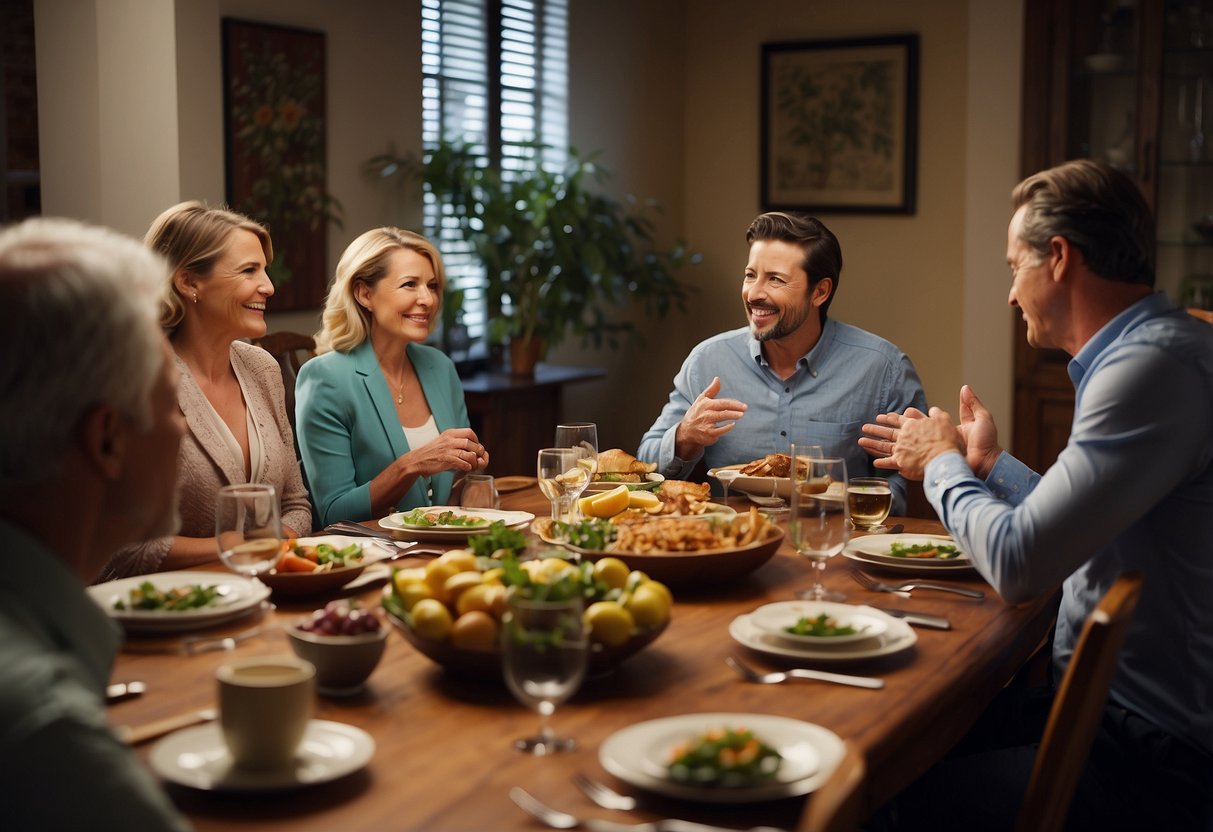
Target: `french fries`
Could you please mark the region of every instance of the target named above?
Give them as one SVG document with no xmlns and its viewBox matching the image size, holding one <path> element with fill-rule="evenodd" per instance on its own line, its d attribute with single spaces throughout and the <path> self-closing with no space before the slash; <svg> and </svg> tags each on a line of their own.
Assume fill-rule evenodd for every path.
<svg viewBox="0 0 1213 832">
<path fill-rule="evenodd" d="M 715 523 L 697 519 L 662 519 L 623 524 L 618 526 L 618 536 L 614 549 L 636 553 L 659 552 L 685 552 L 740 548 L 767 539 L 771 525 L 769 519 L 752 507 L 749 513 L 736 515 L 731 521 Z"/>
</svg>

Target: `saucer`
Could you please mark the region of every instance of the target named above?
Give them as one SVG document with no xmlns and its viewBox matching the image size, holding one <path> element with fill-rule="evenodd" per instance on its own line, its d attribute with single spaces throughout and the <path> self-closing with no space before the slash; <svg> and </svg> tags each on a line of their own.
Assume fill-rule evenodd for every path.
<svg viewBox="0 0 1213 832">
<path fill-rule="evenodd" d="M 212 723 L 176 732 L 164 738 L 151 749 L 149 760 L 152 769 L 165 780 L 200 790 L 242 792 L 266 792 L 283 791 L 331 781 L 352 773 L 366 765 L 373 755 L 375 747 L 372 737 L 357 727 L 332 721 L 310 720 L 293 768 L 263 771 L 242 770 L 234 767 L 218 724 Z"/>
</svg>

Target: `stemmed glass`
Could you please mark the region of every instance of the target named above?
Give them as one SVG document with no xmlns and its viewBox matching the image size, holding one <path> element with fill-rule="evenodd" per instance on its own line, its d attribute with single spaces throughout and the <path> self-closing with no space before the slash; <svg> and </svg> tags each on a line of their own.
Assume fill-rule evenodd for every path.
<svg viewBox="0 0 1213 832">
<path fill-rule="evenodd" d="M 552 520 L 557 521 L 565 520 L 569 512 L 569 507 L 587 486 L 590 478 L 590 472 L 582 463 L 586 452 L 581 448 L 564 447 L 543 449 L 538 452 L 537 473 L 540 489 L 552 504 Z"/>
<path fill-rule="evenodd" d="M 728 506 L 729 494 L 729 488 L 731 484 L 737 477 L 741 475 L 741 471 L 736 468 L 722 467 L 715 470 L 714 475 L 718 482 L 721 484 L 723 493 L 723 505 Z"/>
<path fill-rule="evenodd" d="M 578 464 L 585 468 L 592 477 L 597 470 L 598 441 L 596 424 L 591 422 L 570 422 L 557 425 L 553 446 L 579 449 L 582 453 Z M 579 515 L 576 500 L 572 499 L 569 505 L 569 521 L 573 522 Z"/>
<path fill-rule="evenodd" d="M 460 499 L 460 506 L 466 508 L 479 508 L 496 509 L 500 507 L 500 500 L 493 476 L 486 474 L 470 474 L 465 477 Z"/>
<path fill-rule="evenodd" d="M 798 554 L 810 560 L 814 567 L 814 584 L 811 590 L 797 593 L 798 597 L 814 600 L 840 601 L 845 599 L 845 594 L 827 591 L 821 582 L 826 560 L 842 551 L 848 541 L 850 528 L 848 505 L 846 464 L 842 458 L 809 458 L 803 470 L 799 465 L 792 466 L 792 496 L 789 529 L 792 542 Z"/>
<path fill-rule="evenodd" d="M 218 492 L 215 519 L 216 539 L 221 560 L 233 571 L 251 577 L 266 573 L 277 564 L 281 549 L 282 531 L 278 496 L 273 486 L 266 484 L 241 484 L 222 487 Z"/>
<path fill-rule="evenodd" d="M 572 749 L 577 745 L 573 739 L 557 737 L 549 724 L 557 706 L 568 700 L 579 687 L 585 676 L 588 656 L 588 636 L 583 619 L 583 604 L 579 596 L 557 601 L 538 601 L 511 595 L 502 622 L 502 653 L 504 677 L 508 687 L 519 702 L 536 710 L 540 718 L 540 729 L 537 735 L 515 740 L 515 748 L 541 756 Z"/>
</svg>

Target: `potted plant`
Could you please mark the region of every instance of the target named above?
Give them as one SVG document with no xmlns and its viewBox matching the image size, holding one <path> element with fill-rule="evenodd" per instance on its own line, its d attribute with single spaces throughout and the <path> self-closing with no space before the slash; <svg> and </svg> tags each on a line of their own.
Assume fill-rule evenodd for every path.
<svg viewBox="0 0 1213 832">
<path fill-rule="evenodd" d="M 652 222 L 634 199 L 620 200 L 598 189 L 609 175 L 594 159 L 571 150 L 565 167 L 555 172 L 541 167 L 507 174 L 487 164 L 468 144 L 444 141 L 412 169 L 439 202 L 444 217 L 452 217 L 486 267 L 490 343 L 509 341 L 513 373 L 532 374 L 535 361 L 571 334 L 586 344 L 617 346 L 621 336 L 637 336 L 635 324 L 612 313 L 636 303 L 649 313 L 663 318 L 672 308 L 685 309 L 688 288 L 674 277 L 679 266 L 698 260 L 680 243 L 667 250 L 655 245 Z M 543 148 L 532 144 L 531 151 L 539 158 Z"/>
</svg>

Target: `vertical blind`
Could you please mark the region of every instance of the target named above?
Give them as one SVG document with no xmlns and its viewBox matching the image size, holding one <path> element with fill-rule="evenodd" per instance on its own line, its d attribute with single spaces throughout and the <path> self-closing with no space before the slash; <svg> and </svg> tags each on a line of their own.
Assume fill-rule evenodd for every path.
<svg viewBox="0 0 1213 832">
<path fill-rule="evenodd" d="M 538 164 L 560 168 L 567 159 L 567 0 L 422 0 L 423 149 L 432 150 L 442 138 L 470 143 L 507 177 L 511 171 L 523 170 Z M 449 288 L 464 289 L 464 321 L 473 340 L 484 337 L 486 325 L 483 267 L 463 240 L 454 219 L 443 219 L 431 194 L 426 193 L 424 211 L 425 230 L 443 253 Z M 537 160 L 533 142 L 547 146 Z"/>
</svg>

